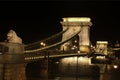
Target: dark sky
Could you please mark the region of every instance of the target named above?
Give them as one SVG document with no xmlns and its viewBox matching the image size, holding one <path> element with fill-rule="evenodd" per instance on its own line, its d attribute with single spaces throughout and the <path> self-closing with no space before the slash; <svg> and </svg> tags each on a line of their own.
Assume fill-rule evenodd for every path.
<svg viewBox="0 0 120 80">
<path fill-rule="evenodd" d="M 90 39 L 92 43 L 94 43 L 98 40 L 106 40 L 110 42 L 114 42 L 117 40 L 119 40 L 120 42 L 120 28 L 119 30 L 120 24 L 120 1 L 78 1 L 70 0 L 63 1 L 65 0 L 59 1 L 49 1 L 45 0 L 45 1 L 3 1 L 0 2 L 0 41 L 4 41 L 6 39 L 6 35 L 9 30 L 12 29 L 16 31 L 17 35 L 23 39 L 23 43 L 29 43 L 41 40 L 42 39 L 57 33 L 61 31 L 62 29 L 60 22 L 61 21 L 63 17 L 90 17 L 93 24 L 91 27 L 90 32 Z"/>
</svg>

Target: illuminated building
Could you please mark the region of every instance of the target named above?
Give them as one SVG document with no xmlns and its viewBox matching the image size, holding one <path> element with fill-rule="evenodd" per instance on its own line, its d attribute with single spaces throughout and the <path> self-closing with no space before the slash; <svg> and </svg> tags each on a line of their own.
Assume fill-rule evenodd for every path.
<svg viewBox="0 0 120 80">
<path fill-rule="evenodd" d="M 80 52 L 87 53 L 85 52 L 90 52 L 90 47 L 89 49 L 90 45 L 89 32 L 90 27 L 88 27 L 92 25 L 92 23 L 90 21 L 91 19 L 87 17 L 71 17 L 67 18 L 63 18 L 63 22 L 61 22 L 63 27 L 63 31 L 64 30 L 67 28 L 69 28 L 69 29 L 64 35 L 63 33 L 62 39 L 63 41 L 67 39 L 78 31 L 80 31 L 79 35 L 78 33 L 79 37 L 79 45 L 80 47 L 79 48 Z M 71 41 L 69 41 L 67 42 L 61 46 L 61 50 L 67 51 L 71 49 L 72 44 Z"/>
<path fill-rule="evenodd" d="M 102 53 L 106 55 L 107 55 L 108 52 L 107 49 L 108 42 L 106 41 L 97 41 L 96 44 L 96 52 L 98 53 Z"/>
</svg>

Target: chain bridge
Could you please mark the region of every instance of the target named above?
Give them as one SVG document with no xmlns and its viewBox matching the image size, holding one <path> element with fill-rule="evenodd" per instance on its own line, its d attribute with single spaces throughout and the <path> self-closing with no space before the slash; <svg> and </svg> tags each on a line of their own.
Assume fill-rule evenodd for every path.
<svg viewBox="0 0 120 80">
<path fill-rule="evenodd" d="M 107 55 L 106 50 L 108 48 L 104 47 L 104 52 L 100 52 L 101 53 L 99 54 L 94 54 L 95 50 L 95 49 L 93 50 L 90 40 L 89 32 L 91 24 L 92 26 L 91 19 L 87 17 L 69 17 L 67 18 L 63 18 L 63 21 L 61 22 L 63 29 L 64 30 L 52 36 L 45 39 L 41 40 L 37 42 L 31 43 L 26 45 L 22 43 L 22 38 L 21 40 L 14 31 L 10 30 L 7 35 L 7 41 L 5 42 L 0 42 L 0 80 L 28 80 L 26 76 L 26 68 L 27 64 L 33 62 L 37 62 L 41 65 L 39 70 L 41 78 L 46 79 L 44 80 L 48 79 L 48 68 L 49 62 L 51 59 L 55 59 L 59 60 L 65 57 L 67 62 L 67 58 L 72 57 L 74 56 L 74 60 L 78 59 L 82 56 L 86 58 L 87 56 L 88 62 L 86 62 L 90 64 L 91 57 L 94 57 L 98 55 L 105 56 Z M 58 36 L 59 37 L 62 36 L 62 40 L 58 40 Z M 96 51 L 99 51 L 100 48 L 97 47 Z M 68 62 L 70 61 L 69 59 Z M 35 75 L 37 75 L 36 73 Z"/>
</svg>

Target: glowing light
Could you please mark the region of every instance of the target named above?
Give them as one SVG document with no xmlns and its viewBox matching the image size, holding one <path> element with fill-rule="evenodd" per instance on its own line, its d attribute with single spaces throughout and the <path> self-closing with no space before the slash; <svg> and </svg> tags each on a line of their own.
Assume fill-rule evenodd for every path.
<svg viewBox="0 0 120 80">
<path fill-rule="evenodd" d="M 89 46 L 82 46 L 81 44 L 80 48 L 80 52 L 85 52 L 86 53 L 90 52 L 90 50 Z"/>
<path fill-rule="evenodd" d="M 98 44 L 108 44 L 108 42 L 106 41 L 97 41 Z"/>
<path fill-rule="evenodd" d="M 76 43 L 77 43 L 77 40 L 73 41 Z"/>
<path fill-rule="evenodd" d="M 88 17 L 70 17 L 68 18 L 63 18 L 63 21 L 74 22 L 74 21 L 85 22 L 90 22 L 91 19 Z"/>
<path fill-rule="evenodd" d="M 100 59 L 105 59 L 105 56 L 98 56 L 95 58 Z"/>
<path fill-rule="evenodd" d="M 40 45 L 45 46 L 47 45 L 43 42 L 41 42 Z"/>
<path fill-rule="evenodd" d="M 77 52 L 80 53 L 80 51 Z"/>
<path fill-rule="evenodd" d="M 117 65 L 113 65 L 113 69 L 114 67 L 115 69 L 119 67 Z"/>
<path fill-rule="evenodd" d="M 45 43 L 42 42 L 39 44 L 43 45 Z"/>
<path fill-rule="evenodd" d="M 0 54 L 3 54 L 1 51 Z"/>
<path fill-rule="evenodd" d="M 58 60 L 57 62 L 54 63 L 59 64 Z"/>
<path fill-rule="evenodd" d="M 91 64 L 91 59 L 86 57 L 67 57 L 69 58 L 65 58 L 61 59 L 61 62 L 65 64 L 70 64 L 68 63 L 72 64 L 76 64 L 78 59 L 78 63 L 81 64 Z"/>
<path fill-rule="evenodd" d="M 82 61 L 84 60 L 83 57 L 79 57 L 79 60 Z"/>
<path fill-rule="evenodd" d="M 76 48 L 73 47 L 70 49 L 74 50 Z"/>
</svg>

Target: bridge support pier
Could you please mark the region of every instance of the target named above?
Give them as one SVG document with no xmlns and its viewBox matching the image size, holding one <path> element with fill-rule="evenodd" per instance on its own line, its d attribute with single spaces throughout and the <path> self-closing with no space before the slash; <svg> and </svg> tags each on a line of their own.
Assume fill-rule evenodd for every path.
<svg viewBox="0 0 120 80">
<path fill-rule="evenodd" d="M 2 67 L 0 67 L 2 71 L 0 75 L 1 77 L 1 79 L 0 80 L 26 80 L 25 77 L 25 65 L 23 64 L 3 64 L 1 65 L 0 66 Z"/>
<path fill-rule="evenodd" d="M 0 47 L 1 45 L 2 49 L 5 49 L 1 52 L 2 54 L 0 56 L 0 80 L 26 80 L 25 71 L 25 66 L 23 53 L 24 49 L 24 45 L 23 44 L 15 43 L 10 43 L 4 42 L 6 43 L 0 43 Z"/>
</svg>

